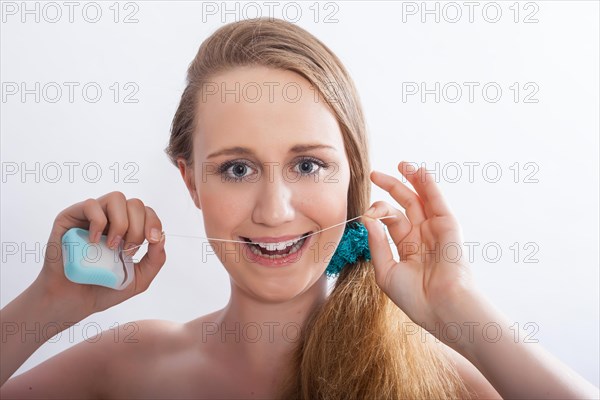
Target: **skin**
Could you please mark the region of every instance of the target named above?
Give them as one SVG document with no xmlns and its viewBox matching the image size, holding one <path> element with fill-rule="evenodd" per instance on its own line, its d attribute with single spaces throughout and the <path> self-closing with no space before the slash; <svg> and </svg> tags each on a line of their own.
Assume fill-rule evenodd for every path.
<svg viewBox="0 0 600 400">
<path fill-rule="evenodd" d="M 165 396 L 187 393 L 202 397 L 272 397 L 284 362 L 311 309 L 326 298 L 327 282 L 324 270 L 343 233 L 342 225 L 311 236 L 311 244 L 297 262 L 284 268 L 267 268 L 241 257 L 231 257 L 231 249 L 241 250 L 237 244 L 212 241 L 213 248 L 231 277 L 231 299 L 223 309 L 184 324 L 176 324 L 165 321 L 136 321 L 138 343 L 115 343 L 102 334 L 100 340 L 83 342 L 7 382 L 2 388 L 2 394 L 30 396 L 35 393 L 56 393 L 68 386 L 71 394 L 91 391 L 100 397 Z M 198 107 L 198 126 L 193 138 L 193 165 L 189 168 L 183 160 L 179 160 L 181 175 L 205 221 L 206 236 L 237 240 L 239 235 L 248 237 L 294 235 L 318 231 L 346 220 L 350 172 L 339 125 L 323 99 L 316 101 L 310 83 L 292 72 L 262 68 L 240 68 L 215 77 L 213 81 L 232 89 L 238 81 L 242 86 L 256 82 L 263 88 L 276 81 L 279 89 L 292 82 L 300 88 L 301 97 L 292 103 L 281 89 L 260 97 L 260 101 L 235 101 L 235 97 L 208 96 Z M 61 260 L 46 260 L 42 273 L 33 285 L 2 312 L 3 320 L 65 321 L 78 320 L 116 304 L 146 289 L 165 261 L 164 240 L 156 241 L 150 234 L 152 228 L 163 230 L 155 212 L 137 199 L 126 199 L 122 193 L 115 192 L 98 199 L 89 199 L 64 210 L 57 218 L 50 240 L 57 243 L 66 230 L 73 226 L 89 227 L 92 238 L 103 230 L 110 242 L 121 237 L 132 246 L 150 241 L 148 254 L 136 267 L 136 281 L 130 288 L 120 293 L 104 288 L 73 284 L 64 277 Z M 244 174 L 257 179 L 238 182 L 222 181 L 220 173 L 204 174 L 210 167 L 242 158 L 249 168 Z M 3 347 L 15 349 L 3 361 L 3 383 L 40 344 L 18 345 L 15 334 L 13 346 L 8 341 Z M 236 321 L 243 327 L 259 326 L 262 330 L 258 341 L 253 331 L 240 330 L 253 337 L 236 342 L 231 334 L 221 339 L 220 330 L 201 338 L 212 327 L 232 329 Z M 80 297 L 90 300 L 73 310 L 58 307 L 60 314 L 37 313 L 25 305 L 32 303 L 81 304 Z M 253 155 L 227 154 L 209 158 L 212 153 L 231 146 L 241 146 L 251 148 Z M 290 153 L 290 148 L 300 144 L 321 144 L 329 147 Z M 79 377 L 65 386 L 65 377 L 55 372 L 61 369 Z M 99 362 L 93 364 L 77 362 L 91 355 Z M 153 376 L 167 376 L 168 380 L 146 379 L 150 368 Z M 96 386 L 98 375 L 111 384 Z M 317 159 L 304 166 L 300 157 Z M 298 176 L 302 173 L 316 172 L 309 176 Z M 112 365 L 107 370 L 97 366 Z"/>
<path fill-rule="evenodd" d="M 237 240 L 241 236 L 249 237 L 295 235 L 299 236 L 309 231 L 315 232 L 346 220 L 347 194 L 350 178 L 349 166 L 339 125 L 323 99 L 316 101 L 309 82 L 292 72 L 265 68 L 236 68 L 211 80 L 232 89 L 238 81 L 242 88 L 255 82 L 266 88 L 263 82 L 278 82 L 280 88 L 291 82 L 297 83 L 301 90 L 298 101 L 289 101 L 282 90 L 274 90 L 273 98 L 265 93 L 258 102 L 238 101 L 231 95 L 222 100 L 220 94 L 208 96 L 197 108 L 198 127 L 194 135 L 194 165 L 189 169 L 181 159 L 179 163 L 182 176 L 197 207 L 202 210 L 207 237 Z M 264 381 L 266 387 L 273 387 L 273 376 L 278 376 L 288 352 L 292 350 L 297 332 L 294 328 L 301 328 L 311 309 L 325 299 L 327 286 L 325 271 L 329 257 L 343 234 L 343 225 L 312 235 L 310 250 L 302 252 L 302 257 L 292 265 L 280 268 L 268 268 L 243 257 L 227 257 L 225 251 L 235 249 L 238 254 L 243 254 L 238 243 L 212 242 L 213 248 L 230 276 L 232 297 L 226 307 L 214 315 L 216 326 L 234 327 L 237 321 L 241 327 L 257 324 L 260 328 L 259 340 L 245 340 L 253 331 L 237 343 L 231 334 L 222 340 L 220 334 L 211 335 L 205 347 L 223 365 L 234 365 L 245 373 L 239 375 L 255 383 Z M 236 182 L 223 181 L 222 174 L 205 172 L 231 160 L 247 163 L 248 168 L 237 175 L 246 177 L 246 181 Z M 213 153 L 235 145 L 252 149 L 253 155 L 227 154 L 210 157 Z M 294 153 L 288 151 L 298 144 L 318 144 L 331 147 Z M 301 157 L 311 157 L 331 166 L 323 168 L 311 161 L 303 166 Z M 302 171 L 316 171 L 314 175 L 298 176 Z M 236 176 L 231 165 L 226 175 Z M 272 322 L 276 324 L 269 335 L 269 327 Z M 194 329 L 202 324 L 191 322 Z"/>
<path fill-rule="evenodd" d="M 231 299 L 224 308 L 183 324 L 156 320 L 134 321 L 137 341 L 113 340 L 114 332 L 104 332 L 95 340 L 83 341 L 24 373 L 8 379 L 44 341 L 34 341 L 32 336 L 9 335 L 0 344 L 2 398 L 66 397 L 91 398 L 271 398 L 282 375 L 282 365 L 294 341 L 282 329 L 285 323 L 302 328 L 311 309 L 327 298 L 324 274 L 328 258 L 344 232 L 342 226 L 313 235 L 314 251 L 305 253 L 297 263 L 280 269 L 267 268 L 244 259 L 227 256 L 225 250 L 237 250 L 234 243 L 210 242 L 231 278 Z M 307 81 L 292 72 L 257 67 L 236 69 L 212 78 L 232 89 L 235 82 L 279 82 L 279 88 L 293 80 L 307 95 L 295 103 L 288 102 L 277 89 L 273 103 L 265 97 L 256 102 L 225 100 L 210 95 L 198 108 L 199 123 L 194 133 L 193 164 L 189 167 L 180 159 L 180 173 L 197 208 L 204 214 L 206 236 L 237 240 L 237 236 L 278 236 L 322 229 L 346 220 L 349 171 L 340 129 L 324 101 L 315 102 Z M 373 170 L 371 181 L 387 191 L 405 212 L 387 203 L 375 202 L 371 216 L 397 215 L 395 219 L 383 219 L 403 259 L 395 261 L 380 222 L 364 217 L 378 282 L 387 295 L 415 321 L 431 327 L 438 323 L 497 320 L 507 332 L 509 323 L 473 286 L 469 265 L 461 261 L 432 263 L 417 252 L 405 252 L 402 242 L 430 246 L 436 242 L 462 242 L 459 227 L 434 182 L 400 162 L 398 171 L 408 179 L 416 193 L 394 177 Z M 129 199 L 115 191 L 97 199 L 89 199 L 63 210 L 56 218 L 49 241 L 57 244 L 66 230 L 75 226 L 89 228 L 92 237 L 103 231 L 111 242 L 119 236 L 132 246 L 149 241 L 148 252 L 136 266 L 135 282 L 125 290 L 117 292 L 103 287 L 73 284 L 64 277 L 62 259 L 46 259 L 37 280 L 0 312 L 1 323 L 20 323 L 63 326 L 68 321 L 79 321 L 145 291 L 166 261 L 165 238 L 152 235 L 152 229 L 163 230 L 157 214 L 139 199 Z M 440 336 L 440 345 L 452 358 L 465 382 L 479 398 L 543 397 L 584 398 L 595 394 L 591 385 L 540 351 L 504 339 L 496 344 L 477 342 L 450 343 Z M 264 169 L 261 178 L 252 182 L 223 182 L 218 174 L 203 174 L 204 168 L 241 157 L 255 164 L 245 175 Z M 285 178 L 284 171 L 298 170 L 297 157 L 308 155 L 337 166 L 335 184 L 324 180 L 330 171 L 319 171 L 318 180 L 303 178 L 295 182 Z M 230 333 L 237 322 L 261 327 L 261 335 L 248 334 L 235 341 L 231 333 L 222 339 L 219 331 L 206 330 L 225 326 Z M 250 147 L 254 156 L 224 155 L 209 160 L 209 154 L 233 145 Z M 312 142 L 330 145 L 335 150 L 313 150 L 293 155 L 288 152 L 293 145 Z M 120 339 L 131 333 L 131 325 L 119 326 Z M 275 163 L 275 168 L 266 168 L 263 163 Z"/>
<path fill-rule="evenodd" d="M 364 218 L 366 228 L 369 232 L 369 245 L 372 254 L 377 283 L 396 305 L 406 312 L 411 320 L 422 326 L 464 359 L 454 355 L 455 360 L 464 367 L 466 359 L 492 384 L 497 394 L 504 398 L 552 398 L 571 399 L 598 398 L 598 389 L 539 345 L 513 339 L 511 333 L 512 321 L 492 304 L 473 282 L 470 264 L 465 259 L 466 250 L 459 225 L 434 180 L 423 167 L 416 170 L 409 163 L 400 162 L 397 169 L 415 189 L 416 193 L 393 176 L 374 171 L 369 175 L 372 181 L 387 192 L 402 206 L 406 214 L 385 202 L 377 202 Z M 394 260 L 387 236 L 374 218 L 394 214 L 396 218 L 383 220 L 398 251 L 400 259 Z M 494 323 L 502 334 L 494 341 L 488 339 L 482 328 L 489 323 Z M 446 256 L 441 249 L 460 245 L 462 257 L 457 257 L 455 253 Z M 457 334 L 443 334 L 443 326 L 459 327 Z M 519 337 L 524 338 L 525 332 L 520 330 Z"/>
</svg>

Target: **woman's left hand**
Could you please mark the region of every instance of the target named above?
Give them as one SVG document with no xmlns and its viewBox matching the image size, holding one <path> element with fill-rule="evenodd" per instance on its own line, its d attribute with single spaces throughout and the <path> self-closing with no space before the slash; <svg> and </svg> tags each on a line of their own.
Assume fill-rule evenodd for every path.
<svg viewBox="0 0 600 400">
<path fill-rule="evenodd" d="M 374 209 L 366 214 L 374 218 L 390 215 L 397 217 L 379 220 L 386 225 L 400 256 L 399 262 L 395 261 L 388 239 L 380 222 L 373 219 L 361 217 L 368 231 L 368 240 L 377 283 L 388 296 L 410 319 L 438 337 L 444 321 L 444 311 L 457 304 L 463 294 L 474 288 L 470 267 L 467 261 L 462 239 L 461 229 L 442 196 L 432 176 L 426 173 L 425 168 L 419 168 L 416 172 L 411 163 L 399 162 L 398 169 L 416 189 L 417 193 L 410 189 L 396 178 L 377 171 L 371 172 L 370 177 L 375 184 L 388 192 L 406 211 L 406 214 L 383 201 L 374 202 Z"/>
</svg>

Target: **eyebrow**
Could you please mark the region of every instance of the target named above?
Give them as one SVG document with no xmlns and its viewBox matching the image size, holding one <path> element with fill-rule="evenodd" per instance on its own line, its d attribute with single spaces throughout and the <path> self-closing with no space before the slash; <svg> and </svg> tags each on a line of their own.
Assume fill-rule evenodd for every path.
<svg viewBox="0 0 600 400">
<path fill-rule="evenodd" d="M 235 146 L 236 147 L 231 147 L 220 150 L 209 155 L 207 158 L 208 159 L 222 155 L 244 155 L 251 156 L 255 155 L 253 150 L 245 147 Z M 336 151 L 336 148 L 332 146 L 321 144 L 300 144 L 294 146 L 290 148 L 289 153 L 299 153 L 312 150 L 319 149 L 331 149 Z"/>
</svg>

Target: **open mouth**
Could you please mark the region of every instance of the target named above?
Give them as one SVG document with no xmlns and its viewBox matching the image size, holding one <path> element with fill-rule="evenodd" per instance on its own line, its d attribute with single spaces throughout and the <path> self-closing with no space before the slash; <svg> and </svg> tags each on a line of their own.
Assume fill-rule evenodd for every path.
<svg viewBox="0 0 600 400">
<path fill-rule="evenodd" d="M 273 259 L 282 258 L 298 252 L 305 242 L 307 238 L 312 232 L 310 231 L 303 234 L 297 239 L 284 242 L 272 243 L 254 243 L 249 238 L 241 237 L 244 241 L 248 242 L 250 250 L 256 255 Z"/>
</svg>

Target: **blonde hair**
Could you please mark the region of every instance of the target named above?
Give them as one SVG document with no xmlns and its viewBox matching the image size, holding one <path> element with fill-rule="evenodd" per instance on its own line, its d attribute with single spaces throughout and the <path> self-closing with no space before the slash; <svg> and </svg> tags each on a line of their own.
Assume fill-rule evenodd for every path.
<svg viewBox="0 0 600 400">
<path fill-rule="evenodd" d="M 290 358 L 289 368 L 280 391 L 281 398 L 329 399 L 470 398 L 470 394 L 451 362 L 439 346 L 422 340 L 421 327 L 410 320 L 383 292 L 376 283 L 373 264 L 361 260 L 353 264 L 345 265 L 326 301 L 313 310 Z M 343 137 L 351 175 L 348 193 L 347 219 L 361 215 L 370 203 L 370 191 L 368 147 L 365 122 L 357 91 L 348 73 L 336 55 L 309 32 L 291 23 L 276 18 L 259 18 L 227 24 L 218 29 L 202 43 L 187 72 L 187 83 L 172 123 L 169 145 L 165 150 L 175 166 L 179 157 L 183 157 L 188 165 L 192 165 L 192 134 L 196 125 L 195 112 L 198 98 L 204 83 L 217 74 L 236 67 L 255 65 L 293 71 L 308 80 L 325 99 L 338 121 Z M 404 330 L 409 324 L 418 334 L 406 334 Z"/>
</svg>

